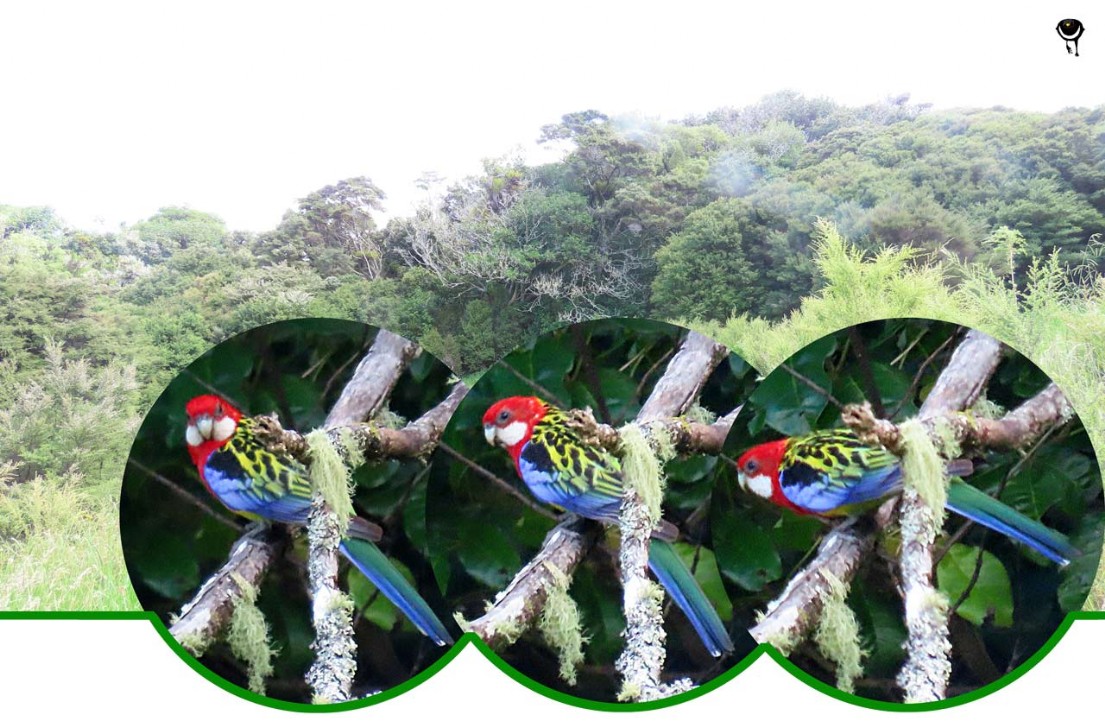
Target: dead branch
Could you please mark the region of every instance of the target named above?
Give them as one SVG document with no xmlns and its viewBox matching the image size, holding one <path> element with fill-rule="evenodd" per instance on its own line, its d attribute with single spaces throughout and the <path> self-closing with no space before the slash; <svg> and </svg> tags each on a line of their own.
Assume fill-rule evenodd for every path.
<svg viewBox="0 0 1105 727">
<path fill-rule="evenodd" d="M 698 397 L 709 376 L 728 352 L 724 346 L 699 333 L 691 331 L 687 336 L 676 355 L 669 364 L 663 376 L 657 383 L 635 419 L 640 425 L 660 418 L 676 416 L 686 411 Z"/>
<path fill-rule="evenodd" d="M 749 632 L 757 642 L 771 644 L 784 654 L 788 654 L 818 622 L 830 587 L 826 574 L 831 574 L 844 583 L 850 582 L 860 563 L 872 549 L 874 544 L 874 531 L 869 520 L 857 522 L 847 521 L 836 526 L 822 539 L 815 557 L 795 576 L 790 580 L 781 594 L 769 604 L 757 623 Z"/>
<path fill-rule="evenodd" d="M 389 331 L 380 329 L 369 351 L 359 364 L 350 380 L 324 422 L 324 428 L 365 421 L 383 405 L 403 372 L 420 351 L 419 346 Z"/>
<path fill-rule="evenodd" d="M 517 573 L 509 585 L 497 595 L 485 614 L 467 624 L 464 629 L 477 635 L 494 650 L 504 647 L 514 642 L 542 612 L 550 589 L 556 584 L 556 573 L 570 574 L 594 545 L 603 529 L 598 523 L 569 515 L 548 533 L 539 553 Z"/>
<path fill-rule="evenodd" d="M 235 576 L 257 588 L 268 569 L 274 561 L 280 548 L 280 537 L 269 527 L 253 527 L 234 543 L 226 563 L 203 584 L 192 600 L 182 607 L 180 614 L 169 630 L 179 643 L 197 657 L 201 656 L 227 624 L 242 593 Z"/>
</svg>

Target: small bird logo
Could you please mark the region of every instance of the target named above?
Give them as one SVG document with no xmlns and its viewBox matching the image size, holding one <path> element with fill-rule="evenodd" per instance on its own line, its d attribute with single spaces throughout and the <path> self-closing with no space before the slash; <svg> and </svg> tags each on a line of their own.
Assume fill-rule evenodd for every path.
<svg viewBox="0 0 1105 727">
<path fill-rule="evenodd" d="M 1079 55 L 1078 48 L 1078 42 L 1084 31 L 1084 27 L 1081 21 L 1073 18 L 1068 18 L 1060 21 L 1056 27 L 1058 34 L 1066 43 L 1066 47 L 1068 54 L 1072 53 L 1071 43 L 1074 43 L 1073 53 L 1076 57 Z"/>
</svg>

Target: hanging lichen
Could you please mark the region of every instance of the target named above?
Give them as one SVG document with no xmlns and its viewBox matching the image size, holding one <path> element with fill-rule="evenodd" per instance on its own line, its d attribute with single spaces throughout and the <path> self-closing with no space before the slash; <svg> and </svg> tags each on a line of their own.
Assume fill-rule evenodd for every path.
<svg viewBox="0 0 1105 727">
<path fill-rule="evenodd" d="M 821 654 L 836 664 L 837 689 L 854 694 L 855 680 L 863 675 L 862 661 L 868 654 L 861 646 L 860 628 L 855 614 L 846 602 L 849 586 L 829 570 L 821 570 L 821 576 L 827 581 L 828 587 L 820 619 L 814 634 L 814 640 Z"/>
<path fill-rule="evenodd" d="M 946 492 L 944 470 L 945 464 L 922 423 L 917 420 L 909 420 L 900 425 L 899 430 L 903 439 L 904 451 L 902 459 L 902 467 L 905 487 L 918 493 L 938 525 L 942 523 L 946 499 Z"/>
<path fill-rule="evenodd" d="M 570 577 L 550 563 L 544 564 L 552 576 L 552 582 L 547 589 L 546 601 L 538 623 L 539 628 L 546 641 L 558 653 L 560 677 L 569 685 L 574 686 L 577 680 L 577 666 L 583 662 L 583 646 L 589 640 L 583 633 L 579 608 L 568 592 L 571 581 Z"/>
<path fill-rule="evenodd" d="M 348 468 L 331 442 L 327 433 L 322 430 L 316 430 L 309 433 L 305 438 L 311 450 L 311 464 L 309 470 L 309 477 L 314 487 L 334 513 L 340 516 L 340 535 L 344 536 L 349 519 L 354 513 L 352 502 L 352 484 Z"/>
<path fill-rule="evenodd" d="M 652 430 L 653 440 L 651 444 L 640 426 L 636 424 L 628 424 L 619 431 L 623 452 L 621 460 L 623 472 L 623 481 L 627 489 L 637 492 L 648 511 L 650 517 L 654 523 L 660 519 L 663 494 L 663 463 L 674 457 L 676 453 L 672 442 L 666 431 L 660 428 Z"/>
<path fill-rule="evenodd" d="M 234 600 L 234 607 L 230 620 L 226 640 L 233 654 L 247 664 L 248 688 L 257 694 L 265 694 L 265 680 L 274 673 L 273 660 L 275 652 L 271 644 L 269 628 L 263 613 L 256 605 L 257 589 L 237 573 L 230 574 L 241 593 Z"/>
</svg>

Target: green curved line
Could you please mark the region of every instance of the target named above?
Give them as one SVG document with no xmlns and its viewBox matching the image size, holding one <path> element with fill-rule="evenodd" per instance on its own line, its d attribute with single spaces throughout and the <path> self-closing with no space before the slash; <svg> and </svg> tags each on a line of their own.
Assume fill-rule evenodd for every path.
<svg viewBox="0 0 1105 727">
<path fill-rule="evenodd" d="M 52 612 L 0 612 L 0 620 L 145 620 L 150 622 L 167 645 L 202 677 L 229 692 L 254 703 L 287 711 L 311 713 L 348 711 L 384 702 L 411 690 L 435 676 L 470 643 L 506 676 L 540 695 L 570 706 L 604 712 L 639 712 L 660 709 L 689 701 L 714 690 L 731 681 L 765 654 L 795 678 L 826 695 L 857 706 L 889 712 L 926 712 L 946 709 L 978 700 L 1006 687 L 1021 677 L 1050 653 L 1077 620 L 1105 621 L 1105 612 L 1087 611 L 1070 612 L 1044 644 L 1020 665 L 997 680 L 967 693 L 936 702 L 920 704 L 900 704 L 856 696 L 842 691 L 814 677 L 795 665 L 773 646 L 761 644 L 725 672 L 688 692 L 652 702 L 623 704 L 586 699 L 559 691 L 527 676 L 509 664 L 474 634 L 465 634 L 443 655 L 423 671 L 398 685 L 372 696 L 339 704 L 317 705 L 284 701 L 260 695 L 233 683 L 214 673 L 181 646 L 156 614 L 142 611 L 56 611 Z"/>
</svg>

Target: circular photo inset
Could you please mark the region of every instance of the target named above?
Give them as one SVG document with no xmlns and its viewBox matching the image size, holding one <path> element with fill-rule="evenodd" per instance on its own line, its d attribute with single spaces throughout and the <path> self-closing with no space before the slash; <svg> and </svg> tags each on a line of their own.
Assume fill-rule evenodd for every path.
<svg viewBox="0 0 1105 727">
<path fill-rule="evenodd" d="M 711 514 L 714 551 L 726 584 L 759 642 L 774 644 L 799 668 L 821 682 L 859 697 L 889 702 L 927 703 L 959 697 L 1004 678 L 1012 679 L 1054 633 L 1069 612 L 1082 608 L 1098 566 L 1104 518 L 1100 472 L 1087 433 L 1060 390 L 1028 359 L 978 331 L 931 320 L 900 319 L 873 322 L 843 330 L 808 345 L 770 373 L 751 394 L 728 436 Z"/>
<path fill-rule="evenodd" d="M 713 472 L 733 411 L 755 384 L 756 373 L 743 361 L 705 337 L 668 324 L 641 320 L 610 319 L 568 326 L 542 336 L 505 357 L 481 377 L 458 408 L 433 459 L 426 510 L 433 566 L 451 609 L 513 669 L 555 691 L 601 702 L 645 702 L 677 694 L 716 677 L 755 648 L 743 624 L 732 625 L 733 604 L 725 591 L 714 554 L 708 545 Z"/>
<path fill-rule="evenodd" d="M 356 322 L 303 318 L 252 329 L 212 348 L 173 379 L 146 417 L 132 447 L 122 486 L 120 516 L 123 549 L 132 584 L 144 608 L 159 615 L 179 643 L 222 682 L 279 700 L 333 704 L 384 693 L 432 665 L 453 641 L 457 627 L 443 605 L 426 555 L 425 498 L 429 453 L 464 390 L 445 366 L 407 340 Z"/>
</svg>

